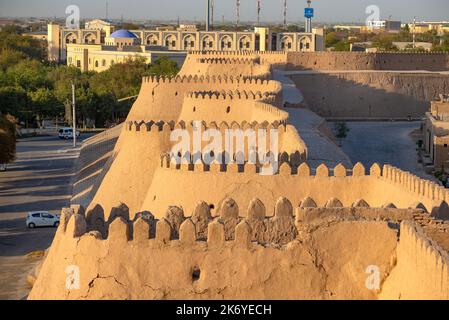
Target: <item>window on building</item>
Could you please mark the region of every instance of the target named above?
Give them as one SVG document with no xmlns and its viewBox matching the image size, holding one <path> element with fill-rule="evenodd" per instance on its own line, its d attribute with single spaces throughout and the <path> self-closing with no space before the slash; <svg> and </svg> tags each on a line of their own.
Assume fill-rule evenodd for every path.
<svg viewBox="0 0 449 320">
<path fill-rule="evenodd" d="M 194 47 L 194 43 L 193 39 L 190 43 L 190 46 L 193 47 Z"/>
<path fill-rule="evenodd" d="M 168 47 L 169 47 L 170 42 L 168 41 L 170 40 L 166 40 L 165 46 Z"/>
<path fill-rule="evenodd" d="M 81 66 L 81 61 L 79 60 L 77 60 L 76 64 L 79 69 Z"/>
<path fill-rule="evenodd" d="M 172 43 L 172 47 L 175 47 L 176 45 L 176 41 L 173 40 Z"/>
<path fill-rule="evenodd" d="M 89 65 L 91 65 L 91 59 L 90 57 L 88 61 Z"/>
<path fill-rule="evenodd" d="M 106 65 L 106 61 L 104 58 L 102 61 L 102 66 L 105 67 Z"/>
<path fill-rule="evenodd" d="M 292 48 L 292 44 L 290 43 L 288 43 L 288 49 L 291 49 Z"/>
<path fill-rule="evenodd" d="M 250 44 L 248 41 L 246 44 L 246 48 L 249 49 L 250 48 Z"/>
<path fill-rule="evenodd" d="M 230 48 L 232 47 L 232 43 L 229 41 L 227 44 L 229 49 Z"/>
<path fill-rule="evenodd" d="M 309 49 L 310 47 L 310 43 L 306 43 L 306 49 Z"/>
<path fill-rule="evenodd" d="M 97 68 L 99 66 L 98 61 L 95 61 L 95 67 Z"/>
</svg>

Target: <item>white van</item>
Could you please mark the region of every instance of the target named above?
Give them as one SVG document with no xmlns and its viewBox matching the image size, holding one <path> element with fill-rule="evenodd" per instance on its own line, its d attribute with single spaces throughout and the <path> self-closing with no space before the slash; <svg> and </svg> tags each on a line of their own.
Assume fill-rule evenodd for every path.
<svg viewBox="0 0 449 320">
<path fill-rule="evenodd" d="M 60 139 L 72 139 L 73 137 L 73 129 L 70 127 L 63 127 L 65 128 L 60 128 L 58 132 L 58 135 Z M 80 132 L 78 131 L 76 131 L 76 137 L 78 138 L 80 134 Z"/>
</svg>

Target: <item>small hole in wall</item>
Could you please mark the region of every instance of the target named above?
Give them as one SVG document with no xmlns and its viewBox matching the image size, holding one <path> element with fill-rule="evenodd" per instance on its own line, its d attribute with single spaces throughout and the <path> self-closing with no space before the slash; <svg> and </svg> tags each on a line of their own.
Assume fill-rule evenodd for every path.
<svg viewBox="0 0 449 320">
<path fill-rule="evenodd" d="M 193 107 L 193 112 L 196 112 L 196 107 Z"/>
<path fill-rule="evenodd" d="M 230 113 L 231 108 L 230 107 L 229 105 L 226 110 L 226 113 Z"/>
<path fill-rule="evenodd" d="M 214 204 L 210 204 L 209 207 L 212 211 L 215 207 Z"/>
<path fill-rule="evenodd" d="M 200 271 L 199 267 L 195 266 L 193 269 L 192 274 L 192 282 L 198 281 L 200 278 L 201 271 Z"/>
<path fill-rule="evenodd" d="M 214 157 L 215 156 L 214 151 L 210 151 L 210 157 Z"/>
<path fill-rule="evenodd" d="M 154 195 L 153 200 L 154 202 L 156 199 L 156 195 Z"/>
<path fill-rule="evenodd" d="M 179 95 L 178 94 L 177 90 L 175 93 L 175 96 Z"/>
</svg>

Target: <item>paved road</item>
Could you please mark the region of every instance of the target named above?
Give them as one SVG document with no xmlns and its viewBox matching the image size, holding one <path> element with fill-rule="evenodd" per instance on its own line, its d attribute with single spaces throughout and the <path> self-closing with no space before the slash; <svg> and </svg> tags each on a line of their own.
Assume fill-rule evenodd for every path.
<svg viewBox="0 0 449 320">
<path fill-rule="evenodd" d="M 349 156 L 353 163 L 361 162 L 368 168 L 375 162 L 382 164 L 390 164 L 428 179 L 435 179 L 425 173 L 421 164 L 418 163 L 417 158 L 416 145 L 410 135 L 413 130 L 420 128 L 420 121 L 412 122 L 348 122 L 346 123 L 350 130 L 346 139 L 343 140 L 342 150 Z"/>
<path fill-rule="evenodd" d="M 0 299 L 20 299 L 28 293 L 25 284 L 25 276 L 37 261 L 26 256 L 29 252 L 47 249 L 51 244 L 56 228 L 47 228 L 27 229 L 25 225 L 25 218 L 28 211 L 45 210 L 55 213 L 60 212 L 61 207 L 68 205 L 71 195 L 71 181 L 75 161 L 79 153 L 79 148 L 73 149 L 70 141 L 62 141 L 56 135 L 21 139 L 17 146 L 17 160 L 9 166 L 7 172 L 0 172 L 0 266 L 1 270 L 0 277 Z M 87 138 L 87 135 L 81 138 Z"/>
</svg>

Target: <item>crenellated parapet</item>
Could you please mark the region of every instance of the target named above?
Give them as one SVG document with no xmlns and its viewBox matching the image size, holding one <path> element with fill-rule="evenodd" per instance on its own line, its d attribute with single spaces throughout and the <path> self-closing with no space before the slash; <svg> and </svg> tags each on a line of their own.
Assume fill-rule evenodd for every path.
<svg viewBox="0 0 449 320">
<path fill-rule="evenodd" d="M 245 58 L 236 57 L 232 58 L 217 57 L 213 58 L 200 58 L 196 59 L 197 63 L 207 64 L 228 65 L 248 65 L 259 64 L 261 60 L 257 57 Z"/>
<path fill-rule="evenodd" d="M 384 165 L 382 172 L 382 178 L 389 183 L 394 185 L 407 192 L 416 195 L 417 199 L 419 197 L 426 198 L 437 203 L 448 203 L 449 199 L 449 192 L 447 189 L 433 181 L 421 178 L 409 172 L 406 172 L 393 166 L 388 165 Z M 439 213 L 435 212 L 434 215 L 441 218 L 449 219 L 449 213 Z"/>
<path fill-rule="evenodd" d="M 203 76 L 193 75 L 185 75 L 181 76 L 177 75 L 178 76 L 146 76 L 142 78 L 142 83 L 170 83 L 191 84 L 195 83 L 204 84 L 235 84 L 269 86 L 271 87 L 277 81 L 264 79 L 247 77 L 247 78 L 242 77 L 238 76 L 216 75 L 207 75 Z M 281 89 L 280 84 L 278 84 L 279 89 Z"/>
<path fill-rule="evenodd" d="M 438 299 L 446 300 L 449 299 L 449 253 L 437 243 L 429 237 L 419 225 L 412 221 L 403 221 L 400 226 L 401 231 L 399 244 L 397 250 L 397 263 L 395 268 L 383 287 L 380 299 L 397 299 L 398 297 L 405 300 Z"/>
<path fill-rule="evenodd" d="M 190 99 L 194 99 L 223 100 L 262 100 L 267 103 L 275 103 L 276 97 L 268 92 L 254 92 L 250 90 L 231 90 L 227 91 L 194 91 L 186 93 L 186 97 Z"/>
<path fill-rule="evenodd" d="M 245 121 L 239 122 L 235 121 L 229 122 L 223 121 L 219 123 L 212 121 L 213 122 L 198 121 L 203 131 L 209 129 L 216 129 L 222 131 L 227 129 L 242 130 L 246 130 L 251 129 L 256 131 L 260 129 L 266 129 L 267 131 L 274 129 L 285 132 L 287 129 L 287 123 L 283 121 L 277 121 L 271 122 L 265 121 L 261 123 L 255 121 L 249 122 Z M 179 129 L 185 129 L 191 132 L 194 128 L 194 122 L 190 121 L 164 121 L 160 120 L 156 121 L 145 121 L 129 121 L 125 123 L 125 131 L 134 132 L 170 132 Z"/>
<path fill-rule="evenodd" d="M 298 231 L 318 221 L 324 222 L 335 221 L 377 221 L 382 220 L 388 222 L 413 221 L 414 217 L 424 213 L 421 209 L 415 209 L 373 208 L 359 205 L 365 200 L 355 201 L 352 207 L 346 208 L 338 204 L 338 199 L 330 198 L 325 207 L 316 207 L 315 201 L 310 198 L 304 198 L 296 209 L 289 199 L 281 196 L 276 202 L 272 212 L 257 198 L 252 199 L 243 212 L 232 198 L 225 198 L 213 214 L 210 205 L 203 201 L 198 202 L 191 215 L 186 215 L 182 208 L 173 206 L 169 207 L 164 215 L 158 220 L 149 212 L 136 214 L 133 221 L 129 220 L 129 214 L 126 210 L 126 206 L 111 209 L 116 213 L 110 215 L 107 221 L 100 213 L 96 205 L 85 213 L 83 207 L 64 208 L 61 213 L 61 224 L 58 231 L 58 236 L 62 233 L 65 237 L 76 238 L 94 235 L 97 240 L 120 241 L 125 242 L 132 241 L 138 243 L 145 241 L 151 241 L 161 244 L 168 244 L 173 241 L 191 245 L 198 241 L 206 241 L 211 246 L 224 245 L 228 243 L 239 246 L 261 245 L 282 246 L 294 241 L 298 235 Z"/>
</svg>

